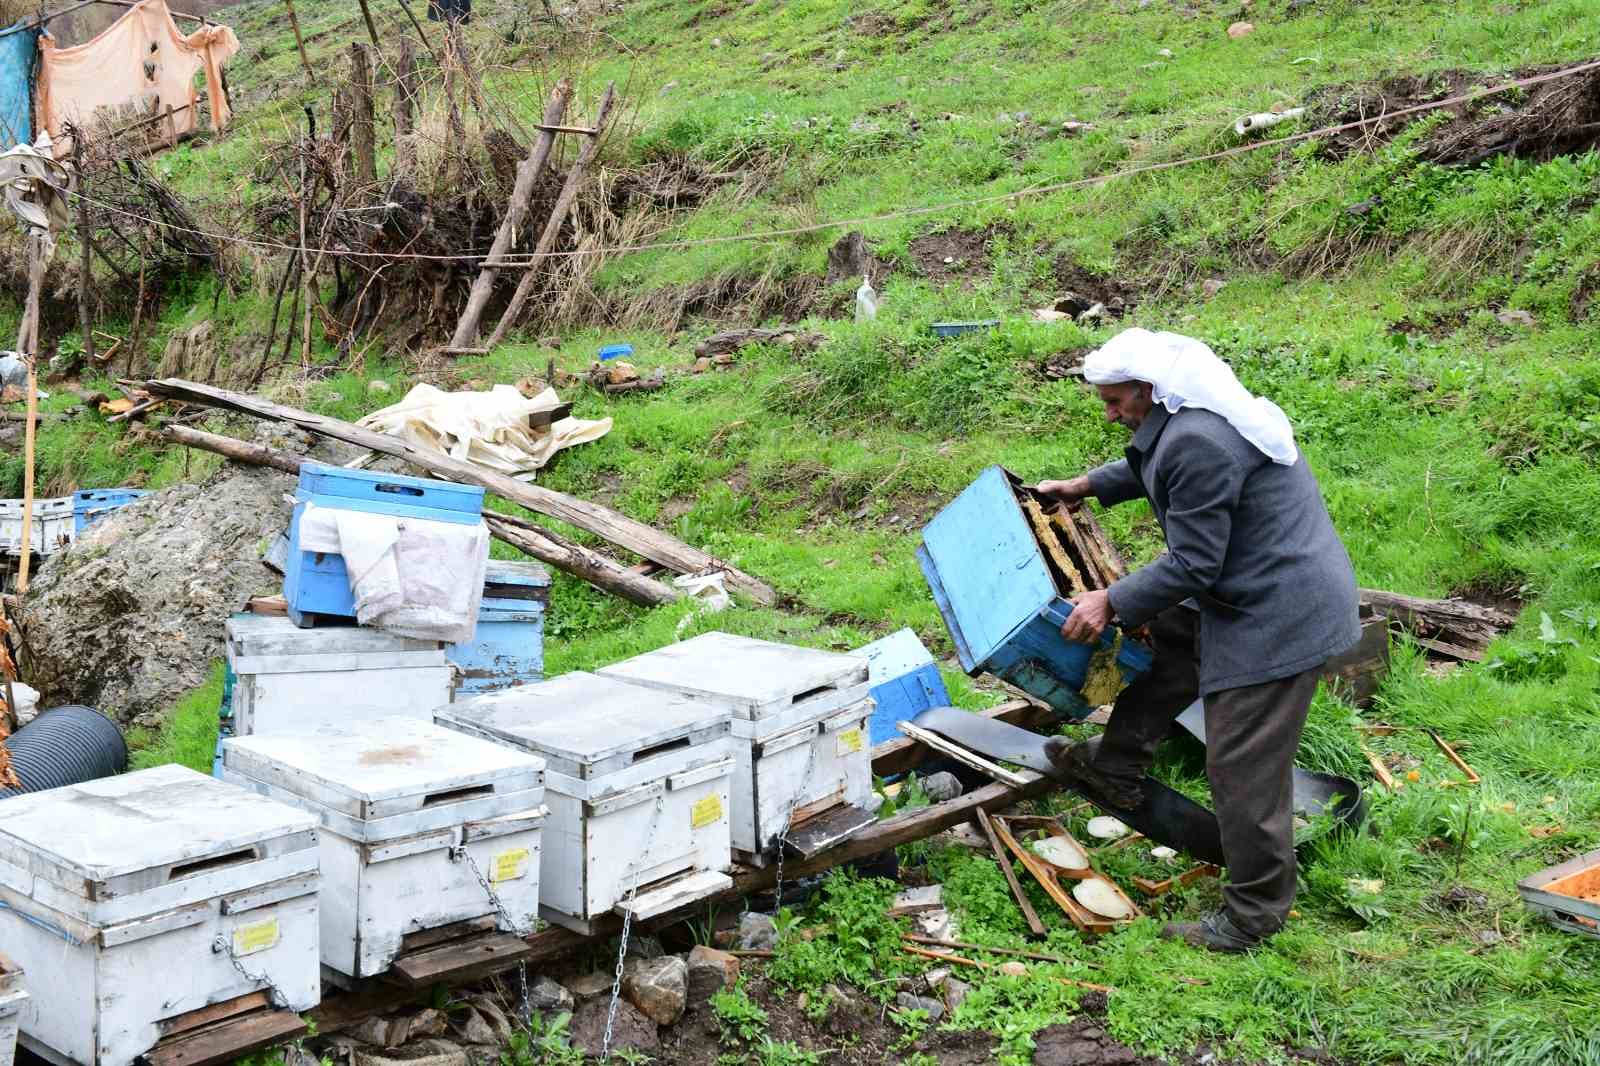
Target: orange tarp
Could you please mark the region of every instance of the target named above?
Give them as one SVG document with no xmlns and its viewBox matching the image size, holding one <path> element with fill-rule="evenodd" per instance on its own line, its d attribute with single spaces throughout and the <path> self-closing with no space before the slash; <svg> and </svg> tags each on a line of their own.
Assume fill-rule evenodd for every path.
<svg viewBox="0 0 1600 1066">
<path fill-rule="evenodd" d="M 68 123 L 93 132 L 97 118 L 108 119 L 116 129 L 173 108 L 172 120 L 158 119 L 147 126 L 152 139 L 166 144 L 195 129 L 198 98 L 194 74 L 204 68 L 214 128 L 224 127 L 230 115 L 219 68 L 241 47 L 231 28 L 208 24 L 186 36 L 179 31 L 164 0 L 143 0 L 105 31 L 84 44 L 60 49 L 48 34 L 40 38 L 40 63 L 36 92 L 38 126 L 48 129 L 58 158 L 71 154 L 71 138 L 65 133 Z"/>
</svg>

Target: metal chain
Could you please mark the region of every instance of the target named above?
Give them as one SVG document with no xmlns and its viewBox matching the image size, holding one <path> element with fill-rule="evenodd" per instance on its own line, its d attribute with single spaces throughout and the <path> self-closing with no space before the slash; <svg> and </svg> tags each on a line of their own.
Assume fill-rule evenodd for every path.
<svg viewBox="0 0 1600 1066">
<path fill-rule="evenodd" d="M 791 794 L 784 820 L 784 825 L 777 838 L 777 862 L 774 905 L 773 910 L 775 916 L 781 910 L 784 879 L 784 866 L 786 845 L 794 812 L 809 785 L 815 767 L 817 745 L 818 741 L 814 739 L 808 744 L 809 750 L 807 764 L 800 783 Z"/>
<path fill-rule="evenodd" d="M 464 843 L 449 850 L 449 856 L 453 862 L 457 857 L 463 859 L 494 907 L 501 922 L 517 936 L 524 939 L 534 932 L 532 923 L 525 925 L 511 914 L 489 880 L 482 871 Z M 527 978 L 526 961 L 518 964 L 518 975 L 520 990 L 521 1021 L 531 1032 L 532 1022 L 532 1012 L 530 986 Z"/>
<path fill-rule="evenodd" d="M 628 873 L 630 882 L 626 897 L 626 903 L 612 990 L 602 1042 L 601 1061 L 609 1059 L 615 1018 L 621 992 L 621 987 L 633 916 L 632 904 L 636 897 L 639 874 L 644 860 L 649 855 L 661 814 L 665 805 L 665 792 L 657 795 L 654 808 L 647 829 L 643 846 L 629 866 Z"/>
<path fill-rule="evenodd" d="M 233 950 L 227 937 L 220 935 L 213 940 L 212 949 L 215 954 L 224 954 L 234 969 L 253 984 L 264 984 L 267 988 L 272 1005 L 281 1009 L 289 1009 L 290 1001 L 266 973 L 254 974 L 245 968 Z"/>
</svg>

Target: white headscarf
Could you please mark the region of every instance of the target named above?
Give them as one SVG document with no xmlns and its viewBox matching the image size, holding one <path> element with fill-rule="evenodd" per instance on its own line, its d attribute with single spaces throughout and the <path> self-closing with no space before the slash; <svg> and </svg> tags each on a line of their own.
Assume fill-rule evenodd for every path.
<svg viewBox="0 0 1600 1066">
<path fill-rule="evenodd" d="M 1251 395 L 1239 382 L 1230 368 L 1203 342 L 1178 334 L 1131 328 L 1120 333 L 1087 357 L 1083 368 L 1085 380 L 1098 386 L 1139 380 L 1153 384 L 1153 399 L 1174 413 L 1184 406 L 1208 410 L 1224 418 L 1248 441 L 1276 463 L 1293 466 L 1298 457 L 1292 426 L 1280 408 L 1268 399 Z"/>
</svg>

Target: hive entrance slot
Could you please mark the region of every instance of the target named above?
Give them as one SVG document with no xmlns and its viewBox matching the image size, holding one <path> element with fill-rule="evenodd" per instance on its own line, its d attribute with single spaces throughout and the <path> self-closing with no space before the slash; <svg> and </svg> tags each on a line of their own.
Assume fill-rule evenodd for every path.
<svg viewBox="0 0 1600 1066">
<path fill-rule="evenodd" d="M 494 795 L 494 786 L 469 786 L 426 794 L 422 804 L 424 808 L 459 802 L 466 800 Z"/>
<path fill-rule="evenodd" d="M 794 705 L 798 705 L 806 700 L 833 690 L 837 686 L 831 684 L 826 684 L 804 691 L 793 696 L 791 702 Z"/>
<path fill-rule="evenodd" d="M 401 495 L 422 496 L 424 492 L 418 487 L 387 483 L 375 486 L 377 492 Z"/>
<path fill-rule="evenodd" d="M 662 754 L 690 746 L 690 738 L 685 736 L 638 750 L 632 756 L 632 762 L 638 762 Z"/>
<path fill-rule="evenodd" d="M 253 848 L 246 848 L 173 866 L 169 871 L 168 880 L 172 881 L 243 863 L 255 861 L 258 857 L 257 850 Z"/>
</svg>

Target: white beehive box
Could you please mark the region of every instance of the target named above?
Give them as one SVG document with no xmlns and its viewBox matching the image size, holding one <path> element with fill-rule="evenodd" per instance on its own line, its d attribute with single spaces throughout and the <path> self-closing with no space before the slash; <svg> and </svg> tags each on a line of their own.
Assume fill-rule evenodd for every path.
<svg viewBox="0 0 1600 1066">
<path fill-rule="evenodd" d="M 587 934 L 597 918 L 628 908 L 645 919 L 730 888 L 729 792 L 733 767 L 727 711 L 698 702 L 582 672 L 573 672 L 549 681 L 484 694 L 437 709 L 439 724 L 534 754 L 546 759 L 546 800 L 550 813 L 545 829 L 540 911 L 547 920 Z"/>
<path fill-rule="evenodd" d="M 21 1012 L 29 997 L 24 986 L 24 974 L 20 966 L 4 955 L 0 955 L 0 1066 L 13 1066 Z"/>
<path fill-rule="evenodd" d="M 300 735 L 235 737 L 223 744 L 224 778 L 313 813 L 321 822 L 321 959 L 330 969 L 351 977 L 369 977 L 388 970 L 408 935 L 491 915 L 504 932 L 525 935 L 533 930 L 538 912 L 541 838 L 544 815 L 543 759 L 421 721 L 401 718 L 323 726 Z"/>
<path fill-rule="evenodd" d="M 22 1012 L 20 1040 L 47 1059 L 90 1066 L 125 1066 L 157 1044 L 165 1019 L 265 990 L 278 1008 L 302 1011 L 319 1002 L 316 823 L 308 814 L 177 765 L 166 766 L 7 799 L 0 828 L 0 942 L 26 973 L 31 995 Z"/>
<path fill-rule="evenodd" d="M 378 629 L 354 626 L 301 629 L 285 616 L 242 614 L 231 617 L 226 625 L 228 663 L 236 677 L 232 706 L 236 735 L 300 734 L 329 722 L 348 722 L 401 716 L 430 721 L 434 708 L 451 700 L 452 676 L 442 643 L 398 636 Z"/>
<path fill-rule="evenodd" d="M 867 722 L 872 712 L 867 659 L 715 632 L 650 652 L 600 670 L 601 675 L 676 693 L 730 711 L 735 742 L 732 843 L 741 860 L 759 865 L 770 860 L 785 830 L 843 805 L 862 807 L 871 794 L 870 748 L 867 742 Z"/>
<path fill-rule="evenodd" d="M 73 500 L 69 498 L 35 499 L 32 511 L 32 527 L 29 546 L 31 554 L 51 555 L 73 541 Z M 12 555 L 20 554 L 23 520 L 23 503 L 19 500 L 0 501 L 0 548 Z"/>
</svg>

